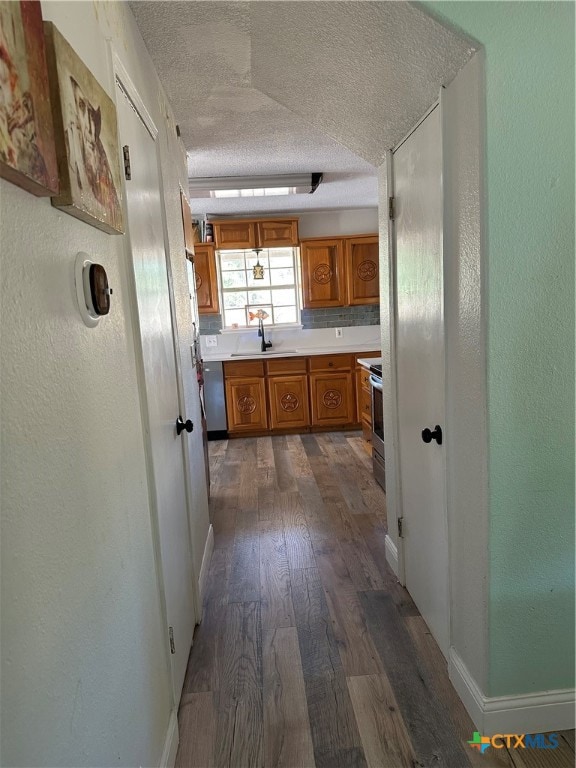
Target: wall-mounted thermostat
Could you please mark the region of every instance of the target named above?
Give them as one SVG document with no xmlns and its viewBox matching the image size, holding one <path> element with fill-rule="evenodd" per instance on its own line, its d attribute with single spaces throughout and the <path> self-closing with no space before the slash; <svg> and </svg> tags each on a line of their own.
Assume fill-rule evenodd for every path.
<svg viewBox="0 0 576 768">
<path fill-rule="evenodd" d="M 90 260 L 88 254 L 81 252 L 76 255 L 75 268 L 75 280 L 77 297 L 80 313 L 85 324 L 90 327 L 94 327 L 98 324 L 100 317 L 109 313 L 110 307 L 110 298 L 112 291 L 108 284 L 108 278 L 104 267 Z"/>
</svg>

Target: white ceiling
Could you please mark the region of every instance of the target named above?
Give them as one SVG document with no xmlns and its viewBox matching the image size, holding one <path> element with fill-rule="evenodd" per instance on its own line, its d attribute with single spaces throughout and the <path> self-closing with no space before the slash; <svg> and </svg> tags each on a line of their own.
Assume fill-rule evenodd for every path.
<svg viewBox="0 0 576 768">
<path fill-rule="evenodd" d="M 267 198 L 192 199 L 194 214 L 239 214 L 320 209 L 377 207 L 376 167 L 382 163 L 387 149 L 396 143 L 436 99 L 441 85 L 448 83 L 473 53 L 476 45 L 406 2 L 222 2 L 211 0 L 198 2 L 130 2 L 133 12 L 176 116 L 188 154 L 190 176 L 259 175 L 322 171 L 325 179 L 313 195 Z"/>
</svg>

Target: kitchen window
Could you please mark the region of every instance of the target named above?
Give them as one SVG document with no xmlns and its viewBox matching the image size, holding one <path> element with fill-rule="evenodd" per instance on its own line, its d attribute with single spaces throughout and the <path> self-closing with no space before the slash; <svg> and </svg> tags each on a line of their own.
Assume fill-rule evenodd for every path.
<svg viewBox="0 0 576 768">
<path fill-rule="evenodd" d="M 291 325 L 300 325 L 300 311 L 297 261 L 298 249 L 294 247 L 262 249 L 258 255 L 253 250 L 217 251 L 217 260 L 220 276 L 223 328 L 230 330 L 258 326 L 257 312 L 260 310 L 267 315 L 263 321 L 266 326 Z M 263 279 L 254 278 L 253 269 L 258 263 L 263 267 Z"/>
</svg>

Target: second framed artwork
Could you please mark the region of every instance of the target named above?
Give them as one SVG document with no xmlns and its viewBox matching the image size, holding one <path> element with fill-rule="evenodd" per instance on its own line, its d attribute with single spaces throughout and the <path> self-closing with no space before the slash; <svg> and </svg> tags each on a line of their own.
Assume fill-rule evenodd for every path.
<svg viewBox="0 0 576 768">
<path fill-rule="evenodd" d="M 72 48 L 51 22 L 44 22 L 46 48 L 60 185 L 60 194 L 52 198 L 52 205 L 110 234 L 122 234 L 124 230 L 116 111 L 113 102 Z"/>
</svg>

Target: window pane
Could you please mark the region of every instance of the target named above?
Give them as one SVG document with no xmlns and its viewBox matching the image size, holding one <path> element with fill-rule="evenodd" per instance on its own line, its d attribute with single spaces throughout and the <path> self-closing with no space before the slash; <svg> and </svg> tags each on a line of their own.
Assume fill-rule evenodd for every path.
<svg viewBox="0 0 576 768">
<path fill-rule="evenodd" d="M 279 269 L 274 269 L 270 270 L 271 278 L 271 282 L 273 285 L 294 284 L 295 282 L 293 269 L 289 268 L 283 268 Z"/>
<path fill-rule="evenodd" d="M 227 272 L 222 272 L 222 282 L 223 288 L 245 287 L 246 283 L 245 272 L 241 271 L 231 271 Z"/>
<path fill-rule="evenodd" d="M 272 303 L 274 306 L 278 306 L 295 305 L 296 302 L 295 297 L 295 293 L 294 289 L 277 289 L 272 291 Z"/>
<path fill-rule="evenodd" d="M 293 258 L 291 250 L 290 250 L 287 255 L 278 255 L 270 252 L 270 262 L 272 268 L 285 267 L 292 267 L 293 263 Z"/>
<path fill-rule="evenodd" d="M 244 309 L 238 309 L 226 310 L 225 308 L 225 326 L 228 327 L 234 326 L 235 323 L 239 327 L 244 327 L 246 324 L 246 315 Z"/>
<path fill-rule="evenodd" d="M 266 270 L 269 268 L 269 261 L 266 252 L 262 252 L 258 258 L 253 252 L 249 252 L 246 259 L 247 268 L 251 271 L 254 266 L 259 262 Z"/>
<path fill-rule="evenodd" d="M 226 291 L 223 295 L 224 301 L 224 307 L 228 309 L 239 308 L 244 308 L 248 301 L 247 294 L 244 292 L 236 292 L 226 293 Z"/>
<path fill-rule="evenodd" d="M 228 256 L 226 257 L 221 257 L 221 269 L 226 271 L 227 270 L 240 270 L 244 269 L 244 257 L 236 257 Z"/>
<path fill-rule="evenodd" d="M 297 321 L 296 313 L 296 309 L 293 305 L 292 307 L 275 307 L 274 312 L 274 318 L 276 323 L 291 323 Z"/>
<path fill-rule="evenodd" d="M 262 290 L 258 291 L 253 289 L 248 292 L 248 303 L 252 305 L 257 304 L 271 304 L 270 290 Z"/>
</svg>

